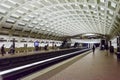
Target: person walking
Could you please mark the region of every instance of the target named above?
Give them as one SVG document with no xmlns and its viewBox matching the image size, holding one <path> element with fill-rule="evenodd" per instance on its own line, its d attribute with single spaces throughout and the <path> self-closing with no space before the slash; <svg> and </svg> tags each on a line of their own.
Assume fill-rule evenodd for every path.
<svg viewBox="0 0 120 80">
<path fill-rule="evenodd" d="M 94 54 L 95 51 L 95 46 L 94 44 L 92 48 Z"/>
<path fill-rule="evenodd" d="M 4 43 L 1 48 L 1 53 L 3 57 L 5 53 Z"/>
</svg>

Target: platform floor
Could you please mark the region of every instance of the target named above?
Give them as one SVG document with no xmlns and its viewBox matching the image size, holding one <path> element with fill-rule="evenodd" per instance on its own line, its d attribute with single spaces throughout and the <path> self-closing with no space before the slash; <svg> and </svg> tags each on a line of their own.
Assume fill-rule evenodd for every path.
<svg viewBox="0 0 120 80">
<path fill-rule="evenodd" d="M 98 48 L 94 54 L 92 52 L 80 59 L 74 63 L 72 64 L 68 67 L 64 69 L 58 73 L 55 74 L 50 78 L 47 80 L 120 80 L 120 61 L 117 59 L 115 54 L 106 53 L 106 51 L 100 51 Z"/>
</svg>

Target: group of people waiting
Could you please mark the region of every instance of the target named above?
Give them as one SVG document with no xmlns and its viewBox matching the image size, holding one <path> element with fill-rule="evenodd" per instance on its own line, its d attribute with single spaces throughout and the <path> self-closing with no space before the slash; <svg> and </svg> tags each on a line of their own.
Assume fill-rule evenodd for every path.
<svg viewBox="0 0 120 80">
<path fill-rule="evenodd" d="M 39 46 L 37 46 L 34 47 L 36 52 L 37 51 L 44 49 L 42 50 L 49 50 L 49 46 L 50 48 L 49 44 L 47 44 L 43 47 Z M 57 50 L 55 49 L 57 49 L 57 45 L 55 44 L 54 43 L 51 47 L 51 49 Z"/>
<path fill-rule="evenodd" d="M 8 52 L 10 54 L 14 54 L 15 53 L 15 49 L 14 45 L 11 45 Z M 1 53 L 3 57 L 5 53 L 6 54 L 5 46 L 4 43 L 1 47 Z"/>
</svg>

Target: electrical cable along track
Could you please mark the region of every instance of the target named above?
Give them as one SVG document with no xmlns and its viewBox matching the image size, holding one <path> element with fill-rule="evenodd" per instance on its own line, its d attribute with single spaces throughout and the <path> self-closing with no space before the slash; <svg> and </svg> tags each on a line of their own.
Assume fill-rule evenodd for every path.
<svg viewBox="0 0 120 80">
<path fill-rule="evenodd" d="M 0 78 L 4 80 L 15 80 L 19 78 L 23 77 L 27 75 L 35 72 L 50 66 L 62 61 L 67 59 L 78 55 L 83 53 L 84 52 L 91 50 L 87 48 L 73 48 L 75 49 L 70 49 L 66 50 L 54 51 L 45 53 L 41 54 L 43 53 L 37 54 L 24 56 L 11 58 L 4 59 L 0 59 L 0 76 L 1 76 Z"/>
</svg>

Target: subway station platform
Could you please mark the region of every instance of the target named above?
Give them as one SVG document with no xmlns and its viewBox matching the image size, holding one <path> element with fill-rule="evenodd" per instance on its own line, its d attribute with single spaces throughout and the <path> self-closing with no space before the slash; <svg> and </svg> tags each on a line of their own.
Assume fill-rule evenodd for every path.
<svg viewBox="0 0 120 80">
<path fill-rule="evenodd" d="M 117 58 L 115 54 L 112 54 L 108 52 L 108 53 L 105 51 L 101 51 L 98 49 L 97 49 L 94 54 L 92 52 L 86 53 L 81 57 L 80 55 L 76 57 L 73 58 L 75 59 L 68 60 L 70 61 L 64 64 L 58 68 L 52 70 L 48 72 L 47 72 L 41 76 L 34 78 L 33 77 L 33 76 L 38 74 L 38 75 L 42 73 L 40 72 L 39 72 L 36 74 L 30 75 L 29 77 L 25 77 L 25 78 L 21 80 L 26 80 L 30 79 L 35 80 L 120 80 L 120 62 Z M 41 71 L 44 72 L 46 71 Z"/>
<path fill-rule="evenodd" d="M 80 59 L 73 64 L 67 68 L 56 74 L 49 79 L 47 80 L 120 80 L 120 61 L 117 60 L 116 55 L 108 53 L 105 52 L 107 51 L 102 51 L 96 50 L 95 54 L 91 53 L 87 55 L 81 59 Z"/>
</svg>

